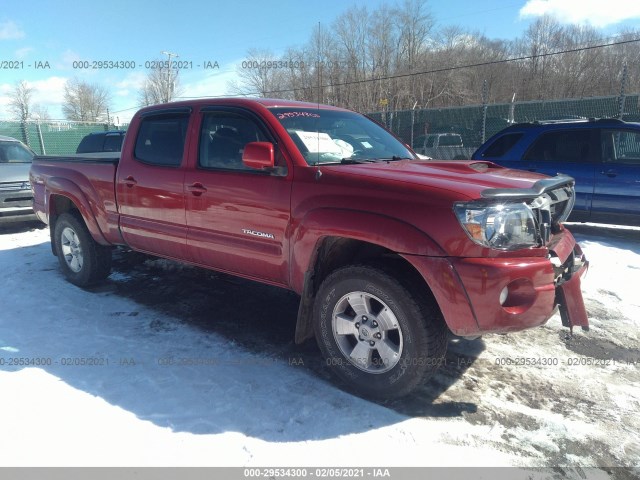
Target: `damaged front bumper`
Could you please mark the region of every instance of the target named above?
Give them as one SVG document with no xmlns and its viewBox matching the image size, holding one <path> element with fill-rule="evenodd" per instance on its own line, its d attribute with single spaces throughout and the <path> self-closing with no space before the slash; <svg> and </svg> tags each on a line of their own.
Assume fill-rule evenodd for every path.
<svg viewBox="0 0 640 480">
<path fill-rule="evenodd" d="M 574 326 L 580 326 L 584 331 L 589 331 L 589 323 L 581 289 L 581 279 L 588 269 L 589 263 L 586 258 L 579 245 L 576 243 L 570 254 L 564 262 L 558 266 L 554 265 L 559 261 L 558 257 L 552 257 L 552 261 L 556 275 L 556 304 L 558 305 L 563 326 L 569 327 L 572 331 Z"/>
<path fill-rule="evenodd" d="M 405 256 L 423 276 L 436 299 L 449 328 L 455 335 L 471 337 L 489 333 L 502 333 L 518 331 L 542 325 L 559 310 L 563 324 L 570 328 L 577 326 L 587 329 L 589 324 L 580 286 L 581 278 L 589 266 L 582 251 L 569 231 L 563 227 L 551 238 L 547 247 L 548 256 L 532 257 L 493 257 L 443 258 L 412 256 Z"/>
</svg>

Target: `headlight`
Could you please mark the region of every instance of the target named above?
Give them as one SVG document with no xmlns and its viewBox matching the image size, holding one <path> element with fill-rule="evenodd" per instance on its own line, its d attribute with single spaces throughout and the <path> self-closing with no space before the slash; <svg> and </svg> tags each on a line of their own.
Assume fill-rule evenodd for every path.
<svg viewBox="0 0 640 480">
<path fill-rule="evenodd" d="M 454 208 L 455 214 L 469 237 L 476 243 L 486 247 L 505 250 L 510 250 L 538 246 L 539 242 L 535 219 L 532 209 L 524 203 L 489 205 L 470 202 L 472 203 L 455 203 Z"/>
</svg>

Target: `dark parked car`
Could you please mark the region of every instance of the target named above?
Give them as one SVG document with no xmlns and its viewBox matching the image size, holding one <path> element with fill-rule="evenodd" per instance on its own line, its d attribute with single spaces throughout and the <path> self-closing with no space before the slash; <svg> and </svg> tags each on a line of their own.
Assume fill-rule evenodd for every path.
<svg viewBox="0 0 640 480">
<path fill-rule="evenodd" d="M 0 136 L 0 223 L 28 220 L 36 220 L 32 205 L 33 196 L 29 181 L 29 170 L 35 153 L 19 141 L 10 137 Z"/>
<path fill-rule="evenodd" d="M 640 225 L 640 123 L 633 123 L 612 119 L 520 124 L 506 128 L 492 137 L 472 154 L 472 159 L 492 161 L 502 166 L 553 175 L 560 173 L 566 174 L 576 179 L 576 204 L 568 221 L 586 221 L 626 225 Z"/>
<path fill-rule="evenodd" d="M 76 151 L 77 154 L 101 152 L 120 152 L 125 133 L 125 131 L 118 130 L 116 131 L 104 131 L 91 133 L 85 136 L 80 143 Z"/>
</svg>

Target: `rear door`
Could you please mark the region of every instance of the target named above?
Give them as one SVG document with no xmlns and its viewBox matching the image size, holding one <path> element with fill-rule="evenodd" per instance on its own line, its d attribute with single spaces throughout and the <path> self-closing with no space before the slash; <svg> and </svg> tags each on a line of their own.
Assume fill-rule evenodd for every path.
<svg viewBox="0 0 640 480">
<path fill-rule="evenodd" d="M 284 159 L 279 153 L 276 142 L 260 119 L 243 109 L 219 107 L 206 107 L 200 113 L 199 144 L 191 149 L 193 162 L 185 176 L 186 214 L 188 229 L 187 242 L 194 262 L 217 269 L 284 285 L 288 284 L 288 248 L 287 229 L 290 219 L 291 176 Z M 265 172 L 245 167 L 242 163 L 242 154 L 245 144 L 256 141 L 267 141 L 275 144 L 277 170 L 273 172 Z"/>
<path fill-rule="evenodd" d="M 609 223 L 640 224 L 640 131 L 613 128 L 601 130 L 601 148 L 603 161 L 596 172 L 596 181 L 593 205 L 592 220 Z"/>
<path fill-rule="evenodd" d="M 124 239 L 132 248 L 154 254 L 181 259 L 187 259 L 184 187 L 184 160 L 190 110 L 182 108 L 151 112 L 142 118 L 138 129 L 133 153 L 126 152 L 127 157 L 122 157 L 117 170 L 116 190 L 120 214 L 120 226 Z"/>
</svg>

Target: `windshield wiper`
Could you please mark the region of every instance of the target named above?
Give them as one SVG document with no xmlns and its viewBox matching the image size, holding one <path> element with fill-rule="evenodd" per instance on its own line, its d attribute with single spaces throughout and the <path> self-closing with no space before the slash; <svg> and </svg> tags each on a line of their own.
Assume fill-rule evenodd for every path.
<svg viewBox="0 0 640 480">
<path fill-rule="evenodd" d="M 379 161 L 378 159 L 353 158 L 344 158 L 339 162 L 342 164 L 356 164 L 371 163 L 375 163 Z"/>
</svg>

